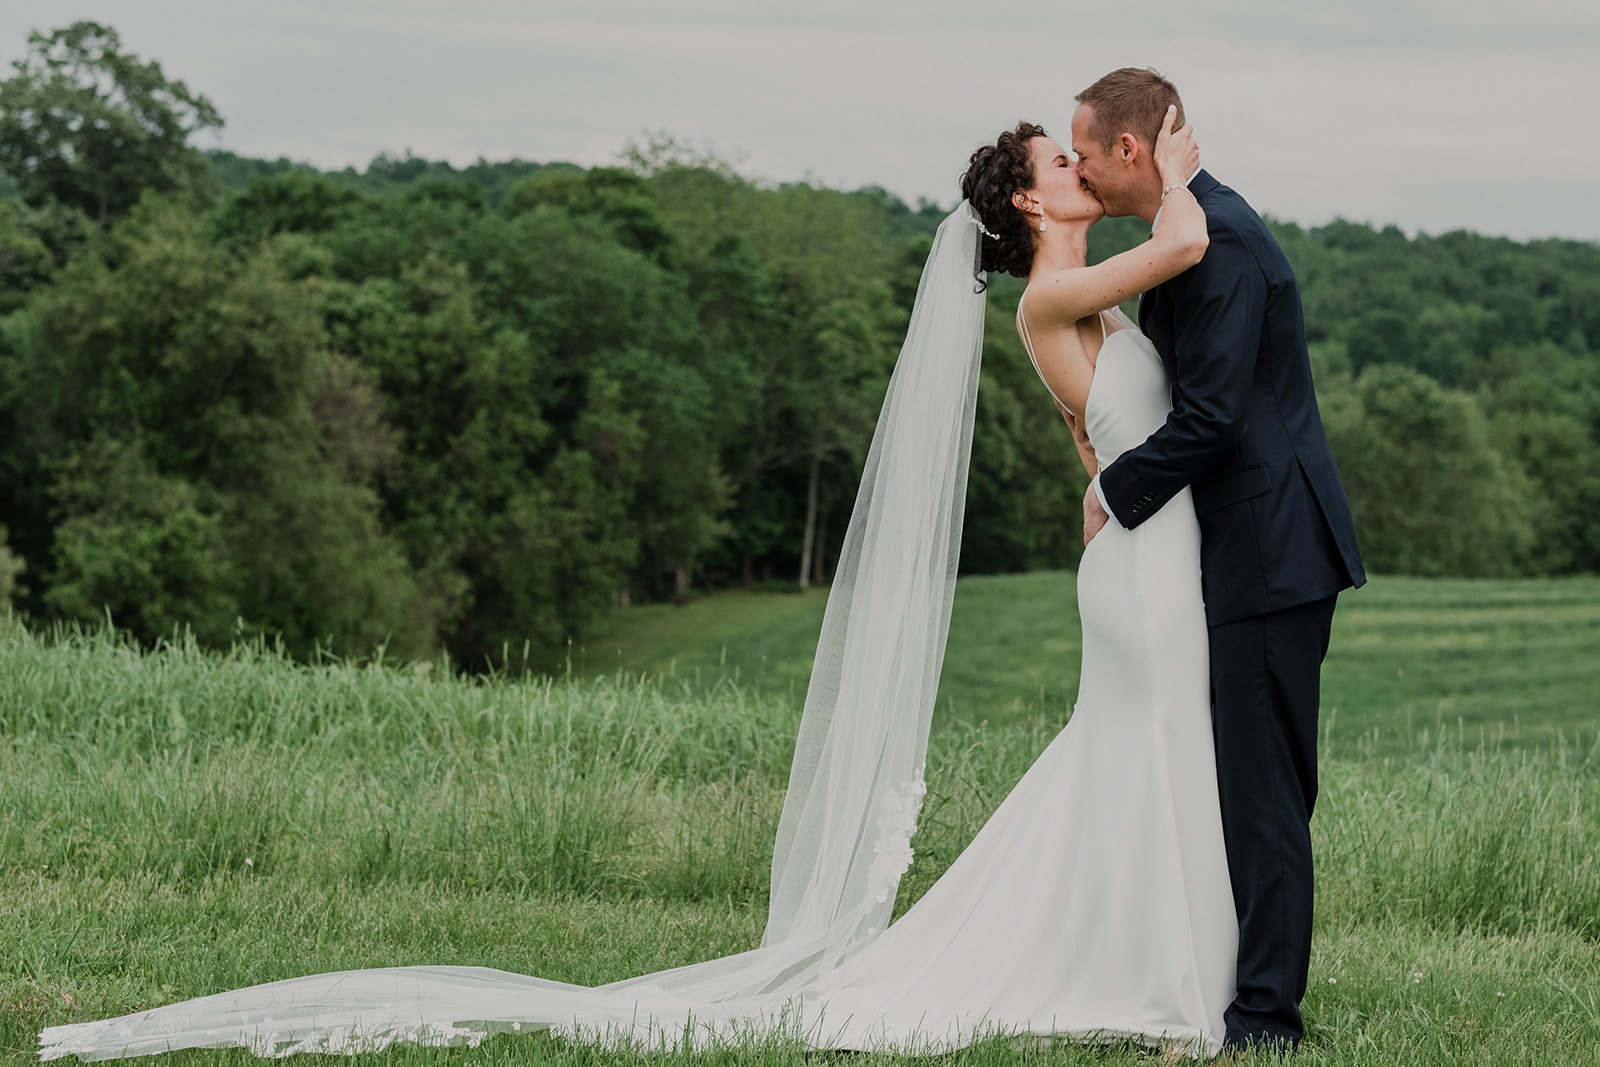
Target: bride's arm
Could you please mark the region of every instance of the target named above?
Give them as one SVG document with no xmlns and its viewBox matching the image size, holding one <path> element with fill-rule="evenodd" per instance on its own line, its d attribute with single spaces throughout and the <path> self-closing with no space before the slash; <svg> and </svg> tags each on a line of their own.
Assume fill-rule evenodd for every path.
<svg viewBox="0 0 1600 1067">
<path fill-rule="evenodd" d="M 1030 307 L 1059 322 L 1073 322 L 1102 310 L 1112 308 L 1199 263 L 1209 245 L 1204 211 L 1184 183 L 1198 169 L 1199 153 L 1190 125 L 1173 132 L 1175 108 L 1168 109 L 1153 155 L 1165 191 L 1153 236 L 1145 243 L 1093 266 L 1068 269 L 1030 281 Z"/>
</svg>

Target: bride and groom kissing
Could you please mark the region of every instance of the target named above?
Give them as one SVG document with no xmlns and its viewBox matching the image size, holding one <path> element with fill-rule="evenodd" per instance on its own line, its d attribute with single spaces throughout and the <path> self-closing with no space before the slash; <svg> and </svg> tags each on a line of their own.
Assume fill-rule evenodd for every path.
<svg viewBox="0 0 1600 1067">
<path fill-rule="evenodd" d="M 1318 686 L 1337 592 L 1365 582 L 1350 515 L 1315 404 L 1296 280 L 1276 242 L 1248 203 L 1203 171 L 1174 86 L 1150 70 L 1115 70 L 1078 95 L 1069 151 L 1027 122 L 974 152 L 961 185 L 966 201 L 940 225 L 866 464 L 822 629 L 774 851 L 767 933 L 755 950 L 591 989 L 478 967 L 396 967 L 313 975 L 208 996 L 114 1019 L 46 1028 L 40 1056 L 99 1059 L 194 1047 L 244 1046 L 262 1054 L 368 1051 L 394 1043 L 475 1044 L 491 1033 L 544 1029 L 603 1044 L 673 1048 L 782 1032 L 811 1047 L 939 1051 L 995 1034 L 1165 1045 L 1193 1055 L 1298 1043 L 1310 951 Z M 983 270 L 1027 277 L 1016 326 L 1091 475 L 1078 589 L 1083 638 L 1080 690 L 1072 718 L 945 874 L 900 919 L 890 922 L 920 803 L 927 738 L 954 591 L 983 327 Z M 1104 214 L 1137 215 L 1153 224 L 1149 242 L 1088 267 L 1087 228 Z M 1137 326 L 1116 309 L 1142 292 Z"/>
<path fill-rule="evenodd" d="M 1227 1046 L 1295 1045 L 1304 1033 L 1298 1006 L 1306 990 L 1312 928 L 1313 876 L 1309 822 L 1317 792 L 1316 746 L 1320 675 L 1338 592 L 1365 582 L 1350 511 L 1316 407 L 1298 289 L 1291 267 L 1264 222 L 1242 198 L 1185 157 L 1161 158 L 1184 122 L 1176 88 L 1152 71 L 1127 68 L 1112 72 L 1078 95 L 1070 133 L 1078 185 L 1108 215 L 1140 217 L 1153 225 L 1150 244 L 1130 252 L 1124 273 L 1106 264 L 1086 270 L 1077 227 L 1050 242 L 1053 205 L 1023 192 L 1014 205 L 1046 232 L 1037 245 L 1017 321 L 1031 355 L 1071 426 L 1093 477 L 1084 501 L 1085 571 L 1099 564 L 1091 554 L 1107 536 L 1121 542 L 1174 510 L 1196 532 L 1218 806 L 1238 938 L 1231 999 L 1222 1013 Z M 1145 417 L 1154 430 L 1141 440 L 1121 424 L 1137 401 L 1121 400 L 1122 412 L 1105 413 L 1104 374 L 1126 375 L 1097 358 L 1119 331 L 1090 356 L 1082 318 L 1140 292 L 1138 330 L 1125 336 L 1158 359 L 1171 410 Z M 1175 598 L 1172 589 L 1151 585 L 1146 554 L 1127 558 L 1120 598 Z M 1120 637 L 1146 646 L 1138 666 L 1155 678 L 1174 671 L 1170 647 L 1152 641 L 1148 620 Z M 1030 154 L 1036 169 L 1065 154 L 1040 135 Z M 1127 613 L 1126 603 L 1088 605 L 1080 576 L 1080 610 Z M 1069 396 L 1088 361 L 1093 389 Z M 1055 202 L 1073 211 L 1070 179 Z M 1079 206 L 1093 222 L 1095 205 Z"/>
</svg>

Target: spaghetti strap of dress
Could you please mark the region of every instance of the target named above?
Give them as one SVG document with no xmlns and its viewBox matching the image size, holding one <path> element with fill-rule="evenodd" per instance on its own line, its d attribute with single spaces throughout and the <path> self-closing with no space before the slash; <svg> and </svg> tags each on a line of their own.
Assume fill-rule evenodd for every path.
<svg viewBox="0 0 1600 1067">
<path fill-rule="evenodd" d="M 1023 310 L 1023 305 L 1030 288 L 1026 288 L 1019 299 L 1016 318 L 1018 331 L 1030 360 L 1041 382 L 1056 402 L 1076 418 L 1080 417 L 1079 413 L 1075 412 L 1058 396 L 1045 378 L 1036 357 Z M 1097 312 L 1096 316 L 1102 331 L 1102 347 L 1108 338 L 1104 312 Z"/>
<path fill-rule="evenodd" d="M 1016 332 L 1022 339 L 1022 347 L 1027 350 L 1027 362 L 1034 364 L 1034 372 L 1052 399 L 1068 411 L 1072 411 L 1072 418 L 1078 418 L 1078 413 L 1068 406 L 1045 379 L 1045 371 L 1038 370 L 1038 357 L 1034 353 L 1034 336 L 1027 331 L 1027 318 L 1022 315 L 1022 301 L 1026 301 L 1029 290 L 1022 290 L 1022 296 L 1016 302 Z M 1101 330 L 1106 330 L 1106 323 L 1101 322 Z"/>
</svg>

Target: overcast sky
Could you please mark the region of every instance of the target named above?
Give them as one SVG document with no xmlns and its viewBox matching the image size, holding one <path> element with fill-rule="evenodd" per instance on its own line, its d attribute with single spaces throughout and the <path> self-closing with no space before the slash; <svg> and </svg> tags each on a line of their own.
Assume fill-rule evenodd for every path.
<svg viewBox="0 0 1600 1067">
<path fill-rule="evenodd" d="M 1023 117 L 1066 139 L 1073 95 L 1103 72 L 1122 65 L 1155 66 L 1178 85 L 1202 147 L 1204 165 L 1265 213 L 1315 226 L 1336 216 L 1434 233 L 1460 228 L 1520 238 L 1558 236 L 1600 241 L 1600 2 L 1590 0 L 1147 0 L 1137 3 L 820 0 L 211 0 L 0 0 L 0 61 L 22 55 L 27 32 L 90 17 L 117 27 L 126 47 L 213 99 L 228 124 L 202 145 L 341 168 L 389 150 L 467 163 L 478 157 L 611 163 L 626 143 L 661 132 L 732 161 L 742 173 L 770 182 L 806 179 L 844 188 L 878 184 L 912 202 L 923 196 L 953 206 L 958 175 L 973 147 Z"/>
</svg>

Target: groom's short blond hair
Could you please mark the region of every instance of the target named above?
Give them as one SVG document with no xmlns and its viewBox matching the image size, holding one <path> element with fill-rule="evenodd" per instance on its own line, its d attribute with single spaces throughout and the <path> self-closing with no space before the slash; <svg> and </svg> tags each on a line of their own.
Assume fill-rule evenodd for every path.
<svg viewBox="0 0 1600 1067">
<path fill-rule="evenodd" d="M 1168 106 L 1177 105 L 1174 130 L 1185 124 L 1182 102 L 1174 85 L 1153 69 L 1126 67 L 1108 73 L 1074 98 L 1093 109 L 1088 135 L 1108 151 L 1122 132 L 1132 132 L 1147 149 L 1153 149 Z"/>
</svg>

